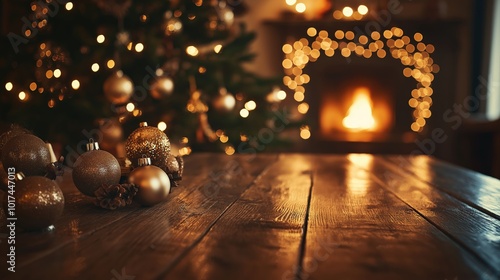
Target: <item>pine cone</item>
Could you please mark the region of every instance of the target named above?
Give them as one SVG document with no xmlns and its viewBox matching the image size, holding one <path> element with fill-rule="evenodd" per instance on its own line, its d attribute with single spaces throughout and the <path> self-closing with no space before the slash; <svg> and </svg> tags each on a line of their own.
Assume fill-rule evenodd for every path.
<svg viewBox="0 0 500 280">
<path fill-rule="evenodd" d="M 114 184 L 106 186 L 104 185 L 95 191 L 96 200 L 95 205 L 99 206 L 106 209 L 115 210 L 116 208 L 123 207 L 129 205 L 133 202 L 133 198 L 137 193 L 138 189 L 135 185 L 131 184 Z"/>
<path fill-rule="evenodd" d="M 180 184 L 179 183 L 178 181 L 182 180 L 182 175 L 184 167 L 184 161 L 182 157 L 180 156 L 175 156 L 175 157 L 171 155 L 166 160 L 166 162 L 162 169 L 166 172 L 173 186 L 176 187 Z"/>
</svg>

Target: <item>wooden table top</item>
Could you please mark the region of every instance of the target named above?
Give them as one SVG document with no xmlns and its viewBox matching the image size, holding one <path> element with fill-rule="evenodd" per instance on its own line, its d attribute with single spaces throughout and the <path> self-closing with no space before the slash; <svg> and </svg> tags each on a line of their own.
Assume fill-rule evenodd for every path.
<svg viewBox="0 0 500 280">
<path fill-rule="evenodd" d="M 378 156 L 363 154 L 331 155 L 284 154 L 242 155 L 194 154 L 185 158 L 185 171 L 182 185 L 174 189 L 167 202 L 151 207 L 132 206 L 112 211 L 97 208 L 91 199 L 80 194 L 72 184 L 69 171 L 61 180 L 66 200 L 64 213 L 52 232 L 36 233 L 18 233 L 16 237 L 16 273 L 6 272 L 6 234 L 1 239 L 1 279 L 289 279 L 500 279 L 500 181 L 426 156 Z"/>
</svg>

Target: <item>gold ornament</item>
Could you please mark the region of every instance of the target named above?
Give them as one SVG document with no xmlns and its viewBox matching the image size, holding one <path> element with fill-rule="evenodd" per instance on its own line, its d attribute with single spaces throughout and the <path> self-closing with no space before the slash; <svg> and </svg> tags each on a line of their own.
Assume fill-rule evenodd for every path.
<svg viewBox="0 0 500 280">
<path fill-rule="evenodd" d="M 235 106 L 236 102 L 235 97 L 231 94 L 227 92 L 226 88 L 222 87 L 219 90 L 219 95 L 214 99 L 212 104 L 215 109 L 220 112 L 228 112 L 232 110 Z"/>
<path fill-rule="evenodd" d="M 170 154 L 170 142 L 166 134 L 157 128 L 155 127 L 147 126 L 147 122 L 142 122 L 139 127 L 130 134 L 126 141 L 125 146 L 127 158 L 134 164 L 136 164 L 140 158 L 146 157 L 150 158 L 153 165 L 158 166 L 162 166 Z"/>
<path fill-rule="evenodd" d="M 105 96 L 111 103 L 116 104 L 122 104 L 127 102 L 131 97 L 133 93 L 133 84 L 131 80 L 128 76 L 124 75 L 121 70 L 115 72 L 109 77 L 104 81 L 103 89 Z"/>
<path fill-rule="evenodd" d="M 172 94 L 174 89 L 174 83 L 171 77 L 167 76 L 160 76 L 162 77 L 157 77 L 154 82 L 151 86 L 151 96 L 156 99 L 161 99 Z"/>
<path fill-rule="evenodd" d="M 182 157 L 178 156 L 171 155 L 167 158 L 166 162 L 162 168 L 167 174 L 169 177 L 173 186 L 173 187 L 177 187 L 179 183 L 177 182 L 181 180 L 182 180 L 182 175 L 184 167 L 184 161 Z"/>
<path fill-rule="evenodd" d="M 39 230 L 46 229 L 54 224 L 57 219 L 61 216 L 64 206 L 64 197 L 62 192 L 56 182 L 41 176 L 33 176 L 24 178 L 22 173 L 15 174 L 19 180 L 16 184 L 14 196 L 16 200 L 16 206 L 15 213 L 17 220 L 17 225 L 26 230 Z M 10 213 L 7 210 L 7 203 L 4 203 L 4 209 L 6 213 Z"/>
<path fill-rule="evenodd" d="M 3 149 L 3 148 L 8 141 L 14 137 L 19 135 L 22 134 L 31 134 L 31 132 L 18 125 L 12 124 L 9 130 L 5 132 L 0 135 L 0 156 Z"/>
<path fill-rule="evenodd" d="M 102 186 L 116 184 L 119 182 L 121 175 L 121 168 L 117 159 L 108 152 L 99 149 L 99 144 L 91 139 L 87 146 L 87 152 L 83 153 L 75 162 L 73 170 L 73 181 L 76 187 L 85 195 L 94 197 L 97 189 Z"/>
<path fill-rule="evenodd" d="M 2 153 L 2 161 L 4 166 L 4 170 L 7 171 L 7 168 L 14 167 L 17 172 L 22 172 L 27 176 L 33 176 L 37 175 L 41 176 L 45 174 L 47 166 L 50 164 L 50 153 L 44 141 L 34 135 L 28 134 L 21 134 L 15 137 L 14 137 L 7 142 L 3 148 Z"/>
<path fill-rule="evenodd" d="M 143 206 L 151 206 L 166 200 L 167 197 L 170 192 L 170 180 L 167 174 L 160 168 L 156 166 L 152 166 L 150 158 L 142 158 L 138 160 L 138 167 L 133 170 L 129 175 L 129 183 L 138 187 L 138 191 L 134 199 Z"/>
</svg>

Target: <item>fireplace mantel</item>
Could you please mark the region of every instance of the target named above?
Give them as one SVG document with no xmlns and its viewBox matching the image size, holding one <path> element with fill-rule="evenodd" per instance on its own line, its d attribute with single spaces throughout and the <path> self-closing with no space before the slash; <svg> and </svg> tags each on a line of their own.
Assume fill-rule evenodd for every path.
<svg viewBox="0 0 500 280">
<path fill-rule="evenodd" d="M 318 151 L 328 147 L 332 147 L 332 152 L 362 152 L 401 153 L 410 152 L 418 148 L 412 139 L 422 139 L 430 137 L 434 129 L 449 128 L 443 117 L 443 113 L 452 107 L 456 98 L 457 86 L 457 64 L 460 45 L 459 34 L 463 21 L 458 19 L 451 19 L 435 21 L 407 19 L 409 20 L 394 19 L 387 23 L 371 20 L 349 21 L 323 20 L 306 20 L 294 18 L 289 19 L 269 20 L 262 22 L 274 39 L 271 48 L 274 52 L 272 57 L 276 57 L 275 65 L 280 65 L 284 54 L 280 51 L 283 44 L 292 42 L 301 38 L 308 38 L 307 31 L 311 26 L 319 31 L 324 30 L 333 35 L 336 30 L 349 31 L 354 32 L 355 36 L 365 35 L 369 37 L 371 32 L 376 31 L 382 32 L 393 27 L 400 27 L 407 36 L 417 32 L 422 33 L 426 44 L 432 43 L 436 48 L 432 56 L 433 60 L 440 66 L 440 72 L 435 75 L 435 79 L 432 83 L 433 93 L 432 116 L 428 121 L 424 131 L 409 137 L 407 133 L 398 138 L 391 135 L 385 139 L 376 138 L 370 143 L 359 141 L 345 141 L 340 137 L 332 141 L 328 141 L 314 133 L 314 128 L 318 128 L 319 119 L 315 115 L 319 107 L 312 103 L 307 118 L 311 120 L 312 136 L 303 147 L 321 147 Z M 450 158 L 454 130 L 446 134 L 450 136 L 447 145 L 441 145 L 434 155 L 443 158 Z M 319 64 L 320 60 L 331 60 L 325 63 L 340 66 L 337 68 L 351 67 L 357 63 L 347 65 L 337 64 L 340 60 L 337 54 L 334 58 L 321 57 L 314 65 Z M 318 84 L 314 85 L 314 77 L 311 77 L 311 83 L 305 86 L 318 90 Z M 314 66 L 308 66 L 303 71 L 309 74 Z M 407 94 L 408 99 L 411 98 L 411 88 Z M 400 79 L 407 79 L 401 74 L 394 74 L 400 76 Z M 334 145 L 328 144 L 335 141 Z M 388 59 L 393 59 L 388 55 Z M 308 151 L 314 151 L 309 148 Z M 403 67 L 399 71 L 403 71 Z"/>
</svg>

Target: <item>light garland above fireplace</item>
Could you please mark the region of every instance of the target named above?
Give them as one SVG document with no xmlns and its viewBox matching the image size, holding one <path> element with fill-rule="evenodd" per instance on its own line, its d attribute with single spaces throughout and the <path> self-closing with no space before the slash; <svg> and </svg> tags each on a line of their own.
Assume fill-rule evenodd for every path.
<svg viewBox="0 0 500 280">
<path fill-rule="evenodd" d="M 411 94 L 408 104 L 413 109 L 413 122 L 410 126 L 412 131 L 421 132 L 432 114 L 431 110 L 433 90 L 431 86 L 434 79 L 434 74 L 440 71 L 439 65 L 435 64 L 431 56 L 435 49 L 433 45 L 424 43 L 422 34 L 417 32 L 411 36 L 404 35 L 404 31 L 398 27 L 393 27 L 382 32 L 374 31 L 369 36 L 365 35 L 356 36 L 353 31 L 335 30 L 332 39 L 326 30 L 317 31 L 313 26 L 307 29 L 308 38 L 302 38 L 292 43 L 283 44 L 282 50 L 285 55 L 282 65 L 285 73 L 283 80 L 284 85 L 294 92 L 294 99 L 299 103 L 297 109 L 300 114 L 307 114 L 310 105 L 304 102 L 306 91 L 304 85 L 310 82 L 311 78 L 304 70 L 308 62 L 315 62 L 321 55 L 321 49 L 326 57 L 331 57 L 338 53 L 347 59 L 353 54 L 368 59 L 375 56 L 382 58 L 389 56 L 400 60 L 404 67 L 402 74 L 406 77 L 415 79 L 417 83 Z M 301 135 L 306 134 L 310 137 L 310 133 L 303 133 L 308 127 L 301 128 Z"/>
</svg>

